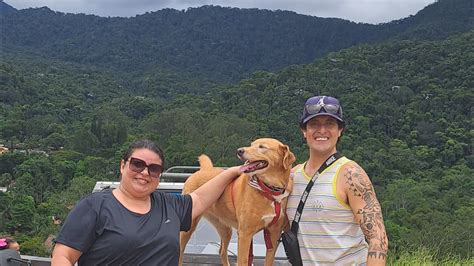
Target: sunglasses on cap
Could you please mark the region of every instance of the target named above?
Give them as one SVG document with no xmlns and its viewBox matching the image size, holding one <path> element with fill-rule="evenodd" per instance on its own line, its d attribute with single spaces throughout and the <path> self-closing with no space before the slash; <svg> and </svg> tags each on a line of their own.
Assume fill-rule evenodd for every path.
<svg viewBox="0 0 474 266">
<path fill-rule="evenodd" d="M 340 105 L 334 104 L 330 104 L 318 103 L 316 104 L 307 105 L 305 106 L 307 114 L 317 114 L 321 112 L 321 109 L 324 109 L 325 112 L 331 114 L 340 116 L 342 115 L 342 111 L 340 107 Z"/>
<path fill-rule="evenodd" d="M 148 174 L 152 177 L 156 178 L 160 178 L 161 174 L 163 171 L 163 166 L 158 164 L 146 164 L 146 162 L 142 160 L 137 158 L 131 157 L 129 163 L 129 169 L 134 172 L 139 173 L 143 172 L 143 171 L 146 167 L 148 171 Z"/>
</svg>

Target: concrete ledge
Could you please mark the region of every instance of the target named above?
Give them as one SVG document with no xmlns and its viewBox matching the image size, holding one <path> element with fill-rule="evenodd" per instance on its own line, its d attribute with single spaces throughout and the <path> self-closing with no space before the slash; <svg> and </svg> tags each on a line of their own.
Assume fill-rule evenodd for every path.
<svg viewBox="0 0 474 266">
<path fill-rule="evenodd" d="M 190 254 L 185 254 L 183 261 L 183 265 L 203 266 L 207 266 L 222 265 L 219 255 Z M 22 255 L 21 258 L 30 261 L 32 266 L 51 266 L 51 259 L 49 258 Z M 282 258 L 276 258 L 273 265 L 278 266 L 292 266 L 286 259 Z M 264 257 L 254 257 L 254 266 L 264 266 Z M 236 256 L 229 256 L 229 260 L 231 264 L 236 264 L 237 260 L 236 261 Z"/>
</svg>

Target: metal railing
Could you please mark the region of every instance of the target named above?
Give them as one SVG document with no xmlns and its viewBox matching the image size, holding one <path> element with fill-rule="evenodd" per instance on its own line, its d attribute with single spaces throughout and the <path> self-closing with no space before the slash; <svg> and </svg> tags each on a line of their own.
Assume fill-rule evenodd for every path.
<svg viewBox="0 0 474 266">
<path fill-rule="evenodd" d="M 184 183 L 189 176 L 200 169 L 200 167 L 196 166 L 173 166 L 168 169 L 164 172 L 162 173 L 161 177 L 161 181 L 164 182 L 171 182 L 175 183 L 179 182 Z"/>
</svg>

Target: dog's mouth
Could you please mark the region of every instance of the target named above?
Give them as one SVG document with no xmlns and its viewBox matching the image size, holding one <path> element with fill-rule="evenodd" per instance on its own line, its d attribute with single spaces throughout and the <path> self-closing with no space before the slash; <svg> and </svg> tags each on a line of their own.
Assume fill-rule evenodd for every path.
<svg viewBox="0 0 474 266">
<path fill-rule="evenodd" d="M 266 168 L 268 166 L 268 162 L 263 160 L 261 160 L 250 162 L 248 159 L 240 169 L 241 171 L 245 173 L 249 173 L 262 169 Z"/>
</svg>

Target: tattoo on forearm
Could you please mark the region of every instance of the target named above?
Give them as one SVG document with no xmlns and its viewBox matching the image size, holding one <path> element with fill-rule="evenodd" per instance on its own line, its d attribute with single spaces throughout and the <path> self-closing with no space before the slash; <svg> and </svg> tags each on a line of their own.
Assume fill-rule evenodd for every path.
<svg viewBox="0 0 474 266">
<path fill-rule="evenodd" d="M 368 257 L 378 258 L 379 259 L 386 260 L 387 254 L 386 256 L 386 252 L 374 251 L 369 251 L 368 253 Z"/>
<path fill-rule="evenodd" d="M 351 166 L 345 174 L 346 181 L 349 186 L 349 190 L 357 197 L 361 197 L 365 203 L 362 209 L 357 209 L 357 214 L 361 214 L 360 225 L 369 244 L 369 248 L 368 257 L 371 257 L 385 260 L 387 255 L 388 241 L 386 234 L 380 205 L 376 197 L 374 189 L 370 181 L 364 176 L 363 171 L 359 166 Z"/>
</svg>

